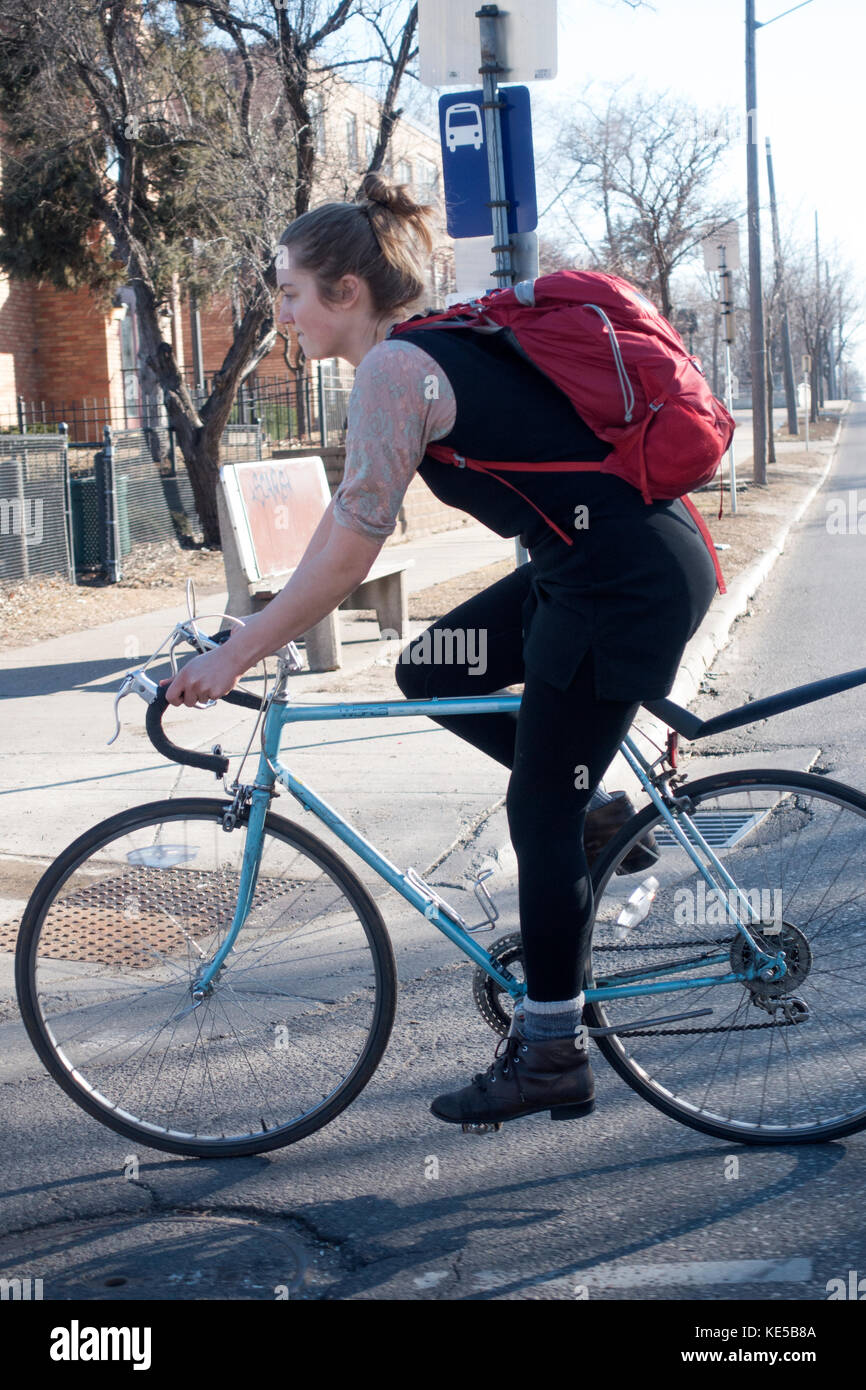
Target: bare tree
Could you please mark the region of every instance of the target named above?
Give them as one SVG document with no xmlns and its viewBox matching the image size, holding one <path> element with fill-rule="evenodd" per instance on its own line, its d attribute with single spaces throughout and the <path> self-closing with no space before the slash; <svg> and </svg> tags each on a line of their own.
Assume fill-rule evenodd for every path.
<svg viewBox="0 0 866 1390">
<path fill-rule="evenodd" d="M 350 19 L 366 20 L 376 45 L 366 57 L 390 65 L 394 79 L 379 141 L 383 150 L 399 116 L 395 95 L 412 54 L 417 10 L 352 0 L 175 0 L 45 0 L 29 14 L 14 0 L 0 0 L 0 118 L 4 127 L 0 266 L 13 276 L 48 279 L 60 287 L 87 286 L 106 309 L 120 284 L 129 284 L 135 293 L 144 367 L 157 387 L 187 465 L 206 545 L 219 544 L 216 499 L 220 441 L 239 387 L 277 340 L 273 317 L 274 249 L 285 226 L 308 208 L 316 170 L 316 142 L 309 101 L 328 66 L 328 45 Z M 160 322 L 181 284 L 204 299 L 231 286 L 236 298 L 234 337 L 205 402 L 197 409 Z M 380 46 L 387 16 L 401 20 L 407 34 Z"/>
<path fill-rule="evenodd" d="M 600 110 L 587 97 L 577 102 L 577 114 L 565 124 L 558 145 L 557 167 L 565 213 L 594 265 L 630 278 L 654 299 L 666 318 L 673 313 L 671 280 L 674 269 L 692 255 L 709 227 L 729 220 L 736 213 L 729 202 L 712 197 L 712 178 L 719 159 L 730 142 L 725 114 L 705 114 L 681 99 L 640 93 L 630 96 L 616 88 Z M 603 228 L 600 239 L 586 235 L 587 212 L 592 212 Z"/>
<path fill-rule="evenodd" d="M 864 324 L 864 297 L 853 268 L 842 260 L 836 247 L 828 248 L 829 274 L 822 275 L 816 285 L 813 247 L 809 244 L 787 254 L 788 301 L 796 365 L 799 355 L 807 353 L 812 359 L 810 420 L 817 420 L 819 397 L 829 387 L 826 361 L 821 360 L 825 345 L 833 338 L 835 363 L 837 367 L 845 360 L 852 342 Z"/>
</svg>

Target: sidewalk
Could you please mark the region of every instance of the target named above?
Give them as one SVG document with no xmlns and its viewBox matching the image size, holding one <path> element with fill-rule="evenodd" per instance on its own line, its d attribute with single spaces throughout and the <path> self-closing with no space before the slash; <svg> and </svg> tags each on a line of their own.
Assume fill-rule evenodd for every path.
<svg viewBox="0 0 866 1390">
<path fill-rule="evenodd" d="M 110 748 L 105 745 L 114 730 L 113 699 L 122 676 L 156 649 L 182 614 L 174 606 L 0 654 L 0 686 L 6 734 L 0 758 L 0 927 L 8 927 L 0 949 L 8 948 L 8 933 L 47 864 L 85 829 L 109 815 L 143 801 L 182 794 L 218 795 L 222 788 L 210 774 L 166 762 L 151 748 L 144 729 L 144 703 L 134 695 L 121 702 L 122 734 Z M 301 748 L 291 766 L 400 863 L 412 862 L 422 869 L 503 794 L 507 775 L 482 754 L 461 746 L 459 760 L 443 757 L 446 732 L 418 718 L 360 725 L 355 722 L 302 727 L 284 743 Z M 415 562 L 407 575 L 409 592 L 514 556 L 514 543 L 474 524 L 408 543 L 399 549 Z M 331 692 L 354 686 L 385 650 L 374 621 L 342 621 L 343 665 L 336 673 L 299 673 L 292 681 L 292 697 L 307 703 L 331 698 Z M 175 742 L 206 750 L 219 741 L 230 755 L 240 754 L 247 744 L 255 718 L 221 703 L 213 711 L 173 710 L 165 719 Z M 199 613 L 219 614 L 227 596 L 221 593 L 199 602 Z M 291 817 L 301 809 L 286 795 L 279 809 Z M 257 743 L 244 775 L 254 776 Z M 243 686 L 258 691 L 260 679 L 250 676 Z M 418 815 L 406 816 L 406 805 L 418 801 Z M 413 635 L 428 625 L 418 621 L 409 625 Z M 168 666 L 151 668 L 157 676 L 169 674 Z M 423 847 L 414 828 L 424 823 Z M 403 698 L 391 678 L 393 699 Z"/>
</svg>

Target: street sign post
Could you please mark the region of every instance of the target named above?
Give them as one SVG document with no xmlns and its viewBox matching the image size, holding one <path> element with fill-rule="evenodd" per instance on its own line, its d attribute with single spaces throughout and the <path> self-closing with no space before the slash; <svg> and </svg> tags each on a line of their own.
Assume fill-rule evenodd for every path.
<svg viewBox="0 0 866 1390">
<path fill-rule="evenodd" d="M 730 221 L 714 229 L 701 242 L 705 265 L 708 270 L 717 271 L 722 261 L 722 252 L 728 269 L 740 269 L 739 226 L 736 221 Z"/>
<path fill-rule="evenodd" d="M 728 410 L 733 411 L 733 381 L 731 361 L 731 346 L 735 340 L 734 303 L 732 285 L 732 271 L 740 266 L 739 239 L 739 228 L 737 222 L 731 221 L 713 229 L 701 242 L 705 267 L 710 271 L 718 274 L 720 281 L 720 301 L 725 345 L 726 383 L 725 403 Z M 728 452 L 730 476 L 731 506 L 732 514 L 737 512 L 735 449 L 732 437 Z"/>
<path fill-rule="evenodd" d="M 481 90 L 445 94 L 438 100 L 445 199 L 448 234 L 456 239 L 486 237 L 493 233 L 493 214 L 488 178 L 488 143 L 484 120 L 484 94 Z M 533 231 L 537 225 L 537 206 L 529 90 L 526 86 L 498 87 L 503 169 L 504 177 L 504 197 L 508 204 L 506 227 L 508 233 Z"/>
<path fill-rule="evenodd" d="M 805 443 L 806 451 L 809 451 L 809 422 L 811 410 L 811 394 L 810 377 L 812 369 L 812 355 L 803 354 L 802 359 L 803 381 L 803 391 L 805 407 Z"/>
<path fill-rule="evenodd" d="M 448 296 L 445 306 L 480 296 L 499 286 L 491 268 L 493 263 L 492 256 L 493 236 L 489 235 L 485 237 L 463 238 L 455 242 L 454 253 L 457 293 Z M 513 234 L 510 238 L 512 249 L 512 261 L 515 283 L 527 279 L 535 279 L 538 271 L 538 240 L 536 231 Z"/>
<path fill-rule="evenodd" d="M 511 235 L 533 231 L 537 223 L 534 165 L 528 91 L 510 87 L 503 93 L 499 87 L 500 79 L 544 80 L 556 74 L 557 0 L 510 0 L 507 12 L 494 3 L 476 5 L 478 0 L 419 0 L 419 39 L 421 80 L 428 85 L 473 81 L 478 73 L 483 81 L 482 92 L 452 94 L 439 103 L 449 232 L 456 239 L 492 233 L 493 276 L 498 286 L 507 287 L 515 281 Z M 489 200 L 482 199 L 485 216 L 481 217 L 476 195 L 486 162 Z M 513 125 L 507 115 L 521 102 L 526 116 Z M 526 552 L 517 541 L 517 563 L 526 561 Z M 537 249 L 531 277 L 537 275 Z M 471 209 L 474 205 L 479 218 L 473 223 Z"/>
<path fill-rule="evenodd" d="M 442 87 L 476 82 L 479 69 L 478 0 L 419 0 L 419 54 L 420 82 L 431 87 Z M 501 11 L 498 38 L 499 60 L 508 71 L 508 81 L 521 82 L 553 79 L 557 70 L 557 0 L 511 0 L 506 11 Z"/>
</svg>

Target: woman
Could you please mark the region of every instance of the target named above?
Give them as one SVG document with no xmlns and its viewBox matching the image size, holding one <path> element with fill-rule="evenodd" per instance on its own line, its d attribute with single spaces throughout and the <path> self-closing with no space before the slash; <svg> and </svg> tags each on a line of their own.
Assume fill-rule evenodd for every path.
<svg viewBox="0 0 866 1390">
<path fill-rule="evenodd" d="M 603 460 L 610 447 L 592 434 L 563 394 L 495 334 L 420 328 L 387 340 L 423 291 L 418 244 L 431 251 L 427 209 L 377 175 L 367 175 L 359 202 L 321 206 L 295 220 L 283 235 L 280 322 L 294 324 L 307 358 L 344 357 L 358 369 L 349 408 L 345 475 L 291 580 L 277 597 L 218 650 L 190 661 L 170 684 L 168 702 L 187 705 L 226 693 L 256 661 L 314 626 L 358 586 L 395 526 L 401 501 L 416 470 L 440 499 L 469 513 L 503 536 L 520 536 L 532 560 L 445 616 L 403 653 L 396 669 L 397 684 L 408 698 L 480 695 L 523 681 L 520 715 L 459 716 L 437 721 L 511 769 L 506 802 L 510 836 L 516 853 L 527 994 L 501 1056 L 463 1088 L 435 1099 L 432 1113 L 450 1122 L 493 1122 L 548 1109 L 557 1119 L 586 1114 L 595 1100 L 582 1023 L 582 983 L 591 935 L 593 902 L 583 837 L 589 801 L 642 701 L 663 697 L 672 686 L 684 645 L 704 616 L 715 589 L 714 566 L 697 529 L 680 501 L 646 505 L 633 487 L 609 473 L 520 472 L 521 495 L 492 477 L 437 461 L 425 451 L 438 440 L 467 456 L 492 460 Z M 442 648 L 432 637 L 437 629 L 465 630 L 470 639 L 456 649 L 477 652 L 480 633 L 485 644 L 485 667 L 424 662 Z M 543 520 L 540 511 L 575 537 L 571 547 Z"/>
</svg>

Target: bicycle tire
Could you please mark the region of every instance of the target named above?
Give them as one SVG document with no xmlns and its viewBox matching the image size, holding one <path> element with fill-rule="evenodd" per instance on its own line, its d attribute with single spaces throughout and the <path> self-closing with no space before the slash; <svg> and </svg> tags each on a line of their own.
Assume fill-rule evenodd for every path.
<svg viewBox="0 0 866 1390">
<path fill-rule="evenodd" d="M 695 1004 L 721 1003 L 720 992 L 729 989 L 728 1026 L 699 1019 L 596 1039 L 604 1058 L 640 1097 L 676 1121 L 726 1141 L 743 1144 L 826 1143 L 866 1128 L 866 1032 L 858 1029 L 866 965 L 854 958 L 862 951 L 858 893 L 825 906 L 833 887 L 824 868 L 805 884 L 822 851 L 838 851 L 842 888 L 857 888 L 855 864 L 866 859 L 866 795 L 816 774 L 764 769 L 713 775 L 679 788 L 712 830 L 713 802 L 726 802 L 714 829 L 732 842 L 715 850 L 723 864 L 755 879 L 732 877 L 765 917 L 789 957 L 790 979 L 777 985 L 767 1012 L 769 986 L 737 984 L 587 1004 L 584 1020 L 597 1028 L 687 1010 Z M 593 867 L 596 919 L 586 987 L 604 978 L 615 985 L 614 958 L 640 969 L 657 956 L 670 960 L 678 940 L 726 938 L 733 965 L 743 969 L 742 938 L 731 921 L 715 931 L 669 908 L 685 888 L 701 897 L 697 872 L 652 803 L 624 826 Z M 636 954 L 615 956 L 611 926 L 638 877 L 616 877 L 616 866 L 650 829 L 661 846 L 659 864 L 648 872 L 660 878 L 660 898 L 625 943 Z M 776 998 L 801 997 L 811 1012 L 807 1022 L 777 1022 Z M 762 879 L 775 833 L 779 878 L 789 866 L 798 876 L 792 888 Z M 719 1092 L 712 1102 L 695 1066 L 703 1058 Z M 820 1011 L 835 990 L 837 1014 L 828 1026 Z M 761 895 L 777 889 L 781 894 L 772 916 Z M 673 1080 L 676 1048 L 680 1046 L 680 1081 Z M 834 1058 L 834 1027 L 845 1043 Z M 662 938 L 657 946 L 641 947 L 651 933 Z M 807 929 L 817 916 L 819 925 L 811 940 Z M 752 821 L 732 829 L 751 809 Z M 769 1047 L 761 1076 L 761 1048 Z M 773 1047 L 778 1037 L 784 1039 L 773 1059 Z M 755 1002 L 756 992 L 764 991 L 764 1004 Z M 734 1095 L 741 1080 L 741 1099 Z"/>
<path fill-rule="evenodd" d="M 263 1030 L 289 1027 L 264 1021 L 272 990 L 287 1018 L 293 1006 L 295 1034 L 318 1027 L 324 1038 L 327 1010 L 344 1015 L 326 1037 L 332 1047 L 344 1045 L 340 1027 L 358 1034 L 355 1058 L 344 1076 L 314 1105 L 283 1123 L 269 1124 L 266 1110 L 256 1131 L 199 1134 L 143 1118 L 93 1084 L 99 1052 L 87 1059 L 87 1026 L 134 1027 L 139 1013 L 147 1020 L 147 989 L 139 988 L 125 1011 L 117 1006 L 127 974 L 147 983 L 149 974 L 163 977 L 149 992 L 162 1009 L 183 994 L 183 950 L 195 961 L 191 945 L 214 938 L 231 923 L 235 898 L 227 870 L 209 867 L 207 842 L 212 833 L 216 856 L 239 832 L 223 833 L 222 816 L 232 803 L 206 797 L 152 802 L 112 816 L 85 832 L 56 859 L 36 885 L 23 915 L 16 952 L 16 988 L 28 1036 L 51 1076 L 81 1108 L 110 1128 L 154 1149 L 200 1157 L 230 1157 L 264 1152 L 296 1142 L 331 1122 L 366 1087 L 385 1051 L 396 1011 L 397 978 L 393 949 L 378 907 L 355 873 L 329 847 L 300 826 L 269 811 L 265 821 L 261 867 L 250 913 L 226 962 L 226 985 L 220 980 L 214 990 L 210 1039 L 203 1038 L 199 1005 L 168 1017 L 172 1041 L 180 1033 L 189 1055 L 180 1090 L 195 1061 L 196 1031 L 203 1048 L 209 1040 L 226 1075 L 240 1064 L 242 1081 L 260 1092 L 254 1103 L 265 1106 L 264 1086 L 276 1071 Z M 327 971 L 349 1001 L 320 999 L 265 984 L 280 945 L 273 917 L 292 911 L 290 897 L 320 907 L 318 933 L 330 948 L 329 964 L 318 966 L 315 950 L 304 958 L 303 920 L 286 928 L 280 967 L 288 987 Z M 61 1013 L 45 1012 L 49 1000 L 75 999 L 79 990 L 84 1033 L 61 1043 L 57 1035 Z M 181 846 L 157 840 L 118 859 L 124 844 L 147 838 L 156 826 L 169 826 L 176 841 L 177 822 L 196 829 Z M 243 1022 L 245 1009 L 256 1041 L 255 1068 L 244 1071 L 245 1052 L 233 1017 Z M 357 999 L 344 990 L 354 952 L 369 977 Z M 109 1030 L 102 1055 L 107 1072 L 115 1066 L 117 1090 L 126 1079 L 109 1057 L 121 1047 Z M 88 953 L 99 963 L 91 995 L 82 990 Z M 167 1080 L 176 1064 L 162 1041 L 163 1059 L 151 1078 L 155 1086 L 164 1067 Z M 291 879 L 279 873 L 290 858 L 299 870 Z M 136 944 L 125 925 L 130 911 L 140 939 Z M 319 1089 L 328 1059 L 317 1055 Z M 291 1070 L 290 1082 L 300 1090 L 304 1083 Z M 217 1034 L 217 998 L 228 1025 L 221 1017 Z M 178 894 L 187 916 L 173 906 Z M 142 1065 L 155 1051 L 158 1031 Z M 266 856 L 277 872 L 265 874 Z M 191 1033 L 182 1019 L 194 1015 Z M 362 1011 L 369 1025 L 355 1022 Z M 40 968 L 46 979 L 40 993 Z"/>
</svg>

